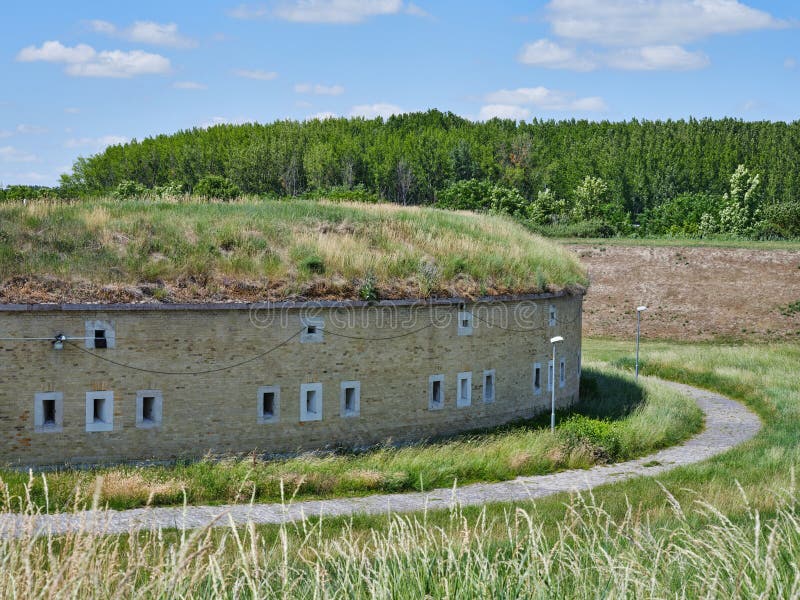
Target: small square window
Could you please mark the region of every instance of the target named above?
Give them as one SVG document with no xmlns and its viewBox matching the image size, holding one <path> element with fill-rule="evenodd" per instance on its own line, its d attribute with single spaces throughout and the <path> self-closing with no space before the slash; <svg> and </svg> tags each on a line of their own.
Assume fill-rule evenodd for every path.
<svg viewBox="0 0 800 600">
<path fill-rule="evenodd" d="M 112 323 L 108 321 L 96 320 L 89 320 L 85 322 L 85 347 L 88 349 L 103 349 L 115 347 L 115 331 Z"/>
<path fill-rule="evenodd" d="M 345 381 L 341 383 L 340 410 L 341 417 L 356 417 L 360 415 L 360 382 L 356 381 Z"/>
<path fill-rule="evenodd" d="M 555 306 L 551 304 L 549 307 L 549 326 L 554 327 L 552 326 L 556 326 L 557 322 L 557 311 Z"/>
<path fill-rule="evenodd" d="M 301 317 L 301 324 L 302 328 L 300 338 L 301 343 L 318 343 L 323 341 L 324 326 L 324 322 L 322 318 L 314 317 Z"/>
<path fill-rule="evenodd" d="M 43 392 L 35 394 L 34 415 L 34 431 L 38 433 L 59 432 L 63 430 L 63 394 L 60 392 Z"/>
<path fill-rule="evenodd" d="M 483 374 L 483 399 L 484 403 L 492 403 L 495 399 L 495 369 L 490 370 L 485 370 Z"/>
<path fill-rule="evenodd" d="M 566 375 L 565 358 L 560 358 L 559 377 L 559 387 L 562 388 L 565 386 L 566 380 Z"/>
<path fill-rule="evenodd" d="M 86 393 L 86 432 L 98 432 L 113 431 L 113 419 L 114 411 L 112 391 L 97 391 Z"/>
<path fill-rule="evenodd" d="M 541 394 L 542 390 L 541 373 L 542 369 L 540 363 L 534 363 L 533 370 L 533 388 L 534 394 Z"/>
<path fill-rule="evenodd" d="M 257 395 L 258 422 L 262 424 L 271 423 L 275 423 L 279 421 L 280 411 L 280 386 L 262 386 L 258 388 Z"/>
<path fill-rule="evenodd" d="M 160 427 L 162 423 L 163 407 L 163 396 L 161 390 L 138 390 L 136 400 L 136 428 L 153 428 Z"/>
<path fill-rule="evenodd" d="M 457 399 L 456 406 L 460 408 L 463 407 L 467 407 L 471 405 L 472 377 L 472 372 L 463 372 L 457 374 Z"/>
<path fill-rule="evenodd" d="M 429 403 L 429 410 L 438 410 L 444 408 L 444 375 L 440 374 L 438 375 L 433 375 L 429 377 L 428 395 Z"/>
<path fill-rule="evenodd" d="M 473 334 L 473 329 L 474 317 L 472 312 L 464 309 L 463 309 L 458 312 L 458 336 L 469 336 Z"/>
<path fill-rule="evenodd" d="M 301 384 L 300 399 L 300 421 L 322 421 L 322 383 L 308 383 L 306 384 Z"/>
</svg>

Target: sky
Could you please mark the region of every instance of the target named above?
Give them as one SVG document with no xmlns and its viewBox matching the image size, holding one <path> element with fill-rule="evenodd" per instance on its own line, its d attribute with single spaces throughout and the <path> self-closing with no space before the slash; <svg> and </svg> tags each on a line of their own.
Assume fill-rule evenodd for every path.
<svg viewBox="0 0 800 600">
<path fill-rule="evenodd" d="M 213 124 L 352 116 L 373 117 L 434 108 L 482 121 L 496 116 L 521 120 L 581 118 L 603 120 L 733 117 L 748 120 L 795 121 L 800 115 L 800 3 L 786 0 L 551 0 L 547 1 L 393 0 L 270 0 L 249 3 L 170 0 L 126 2 L 75 0 L 8 2 L 2 11 L 0 43 L 0 184 L 54 185 L 79 156 L 90 156 L 111 144 Z"/>
</svg>

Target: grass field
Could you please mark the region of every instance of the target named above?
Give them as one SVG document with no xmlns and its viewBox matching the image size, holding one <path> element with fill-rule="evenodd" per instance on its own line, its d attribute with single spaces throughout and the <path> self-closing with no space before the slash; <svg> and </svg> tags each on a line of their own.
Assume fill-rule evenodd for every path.
<svg viewBox="0 0 800 600">
<path fill-rule="evenodd" d="M 679 442 L 702 428 L 702 414 L 691 400 L 657 383 L 643 380 L 643 386 L 636 386 L 629 375 L 612 369 L 585 368 L 582 403 L 560 416 L 563 421 L 554 436 L 549 430 L 549 416 L 481 433 L 474 433 L 434 443 L 422 443 L 404 447 L 383 447 L 357 454 L 310 453 L 296 458 L 266 461 L 251 457 L 199 461 L 174 466 L 120 467 L 84 471 L 72 470 L 48 473 L 29 482 L 28 473 L 0 472 L 0 490 L 21 500 L 11 504 L 20 510 L 29 499 L 39 506 L 63 511 L 92 500 L 95 490 L 99 490 L 98 502 L 116 509 L 153 505 L 243 503 L 251 502 L 280 502 L 284 494 L 299 499 L 354 496 L 382 492 L 418 491 L 480 481 L 502 481 L 521 475 L 543 474 L 567 468 L 585 468 L 599 463 L 624 460 Z"/>
<path fill-rule="evenodd" d="M 26 537 L 0 542 L 1 594 L 8 597 L 35 594 L 53 597 L 107 596 L 174 597 L 307 597 L 326 598 L 459 597 L 607 598 L 638 597 L 788 598 L 800 595 L 800 508 L 794 472 L 800 453 L 800 382 L 795 373 L 800 347 L 790 344 L 724 346 L 660 343 L 643 346 L 645 371 L 717 390 L 748 403 L 764 419 L 764 429 L 754 440 L 707 462 L 678 469 L 655 480 L 648 477 L 599 488 L 583 499 L 559 496 L 515 506 L 499 505 L 398 517 L 361 517 L 324 521 L 310 520 L 289 526 L 210 530 L 189 534 L 169 533 L 100 538 L 79 535 L 34 541 Z M 629 365 L 629 343 L 587 341 L 585 355 Z"/>
<path fill-rule="evenodd" d="M 563 247 L 531 234 L 520 225 L 505 217 L 383 204 L 336 203 L 298 200 L 244 200 L 234 202 L 89 200 L 78 203 L 37 202 L 0 204 L 0 301 L 51 302 L 69 300 L 106 301 L 135 300 L 278 299 L 296 297 L 373 299 L 441 295 L 487 295 L 534 292 L 586 284 L 585 273 L 576 258 Z"/>
</svg>

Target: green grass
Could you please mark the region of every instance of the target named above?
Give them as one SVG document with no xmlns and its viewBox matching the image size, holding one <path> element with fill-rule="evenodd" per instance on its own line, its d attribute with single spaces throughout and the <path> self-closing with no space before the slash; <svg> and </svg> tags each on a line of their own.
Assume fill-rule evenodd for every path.
<svg viewBox="0 0 800 600">
<path fill-rule="evenodd" d="M 583 402 L 558 416 L 561 423 L 554 436 L 549 430 L 549 414 L 533 420 L 431 443 L 421 443 L 404 447 L 383 447 L 357 454 L 311 453 L 295 458 L 267 461 L 252 457 L 200 461 L 170 466 L 104 468 L 89 471 L 67 470 L 34 478 L 30 486 L 28 474 L 10 471 L 0 472 L 0 478 L 11 496 L 29 497 L 39 506 L 62 510 L 90 499 L 97 488 L 100 502 L 116 509 L 153 505 L 198 504 L 256 502 L 280 502 L 284 493 L 297 499 L 344 497 L 383 492 L 417 491 L 481 481 L 504 481 L 520 475 L 544 474 L 567 468 L 586 468 L 599 463 L 625 460 L 681 441 L 702 428 L 702 414 L 693 401 L 655 382 L 645 381 L 637 387 L 630 376 L 619 371 L 586 368 L 583 380 Z"/>
<path fill-rule="evenodd" d="M 21 301 L 56 301 L 70 298 L 97 301 L 145 296 L 158 299 L 195 300 L 230 298 L 279 299 L 301 295 L 307 297 L 358 298 L 367 283 L 378 298 L 390 298 L 441 295 L 484 295 L 537 292 L 586 284 L 586 275 L 574 255 L 558 245 L 531 234 L 509 218 L 384 204 L 371 205 L 301 200 L 270 200 L 244 199 L 233 202 L 173 201 L 118 201 L 100 199 L 72 203 L 42 202 L 0 204 L 0 283 L 17 282 Z M 13 285 L 2 293 L 7 297 L 14 293 Z"/>
</svg>

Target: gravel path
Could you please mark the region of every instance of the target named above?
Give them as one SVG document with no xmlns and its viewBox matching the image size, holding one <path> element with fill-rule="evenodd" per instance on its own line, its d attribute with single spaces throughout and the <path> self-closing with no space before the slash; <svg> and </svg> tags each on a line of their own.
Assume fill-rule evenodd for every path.
<svg viewBox="0 0 800 600">
<path fill-rule="evenodd" d="M 603 484 L 644 476 L 659 474 L 679 466 L 700 462 L 723 452 L 755 436 L 762 425 L 758 417 L 738 402 L 711 392 L 681 384 L 664 382 L 694 399 L 705 414 L 706 424 L 704 431 L 684 443 L 632 461 L 594 467 L 587 470 L 569 470 L 547 475 L 519 477 L 506 482 L 473 484 L 451 489 L 436 489 L 429 492 L 373 495 L 369 497 L 297 502 L 286 506 L 278 504 L 195 506 L 171 508 L 145 508 L 120 511 L 109 510 L 32 516 L 25 516 L 7 513 L 0 515 L 0 536 L 91 531 L 99 533 L 123 533 L 146 529 L 168 528 L 187 529 L 201 528 L 213 523 L 227 525 L 232 521 L 238 523 L 274 524 L 314 516 L 335 517 L 359 513 L 374 514 L 449 508 L 455 503 L 466 506 L 497 502 L 521 501 L 543 497 L 561 492 L 584 491 Z"/>
</svg>

